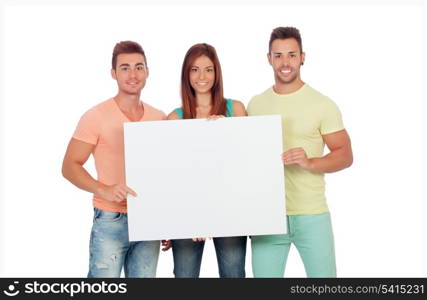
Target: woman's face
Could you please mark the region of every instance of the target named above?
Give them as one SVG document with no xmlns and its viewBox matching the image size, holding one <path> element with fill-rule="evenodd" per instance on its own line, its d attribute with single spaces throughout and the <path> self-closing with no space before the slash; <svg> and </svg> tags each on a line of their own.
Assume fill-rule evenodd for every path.
<svg viewBox="0 0 427 300">
<path fill-rule="evenodd" d="M 195 60 L 190 69 L 189 80 L 190 78 L 190 83 L 196 94 L 203 94 L 210 93 L 215 81 L 215 71 L 213 62 L 206 56 L 202 55 Z"/>
</svg>

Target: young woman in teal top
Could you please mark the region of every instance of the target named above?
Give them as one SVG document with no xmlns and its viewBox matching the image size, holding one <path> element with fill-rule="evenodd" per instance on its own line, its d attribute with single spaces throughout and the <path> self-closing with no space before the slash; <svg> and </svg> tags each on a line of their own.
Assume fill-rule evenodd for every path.
<svg viewBox="0 0 427 300">
<path fill-rule="evenodd" d="M 176 109 L 168 115 L 168 120 L 205 118 L 214 119 L 221 117 L 247 116 L 244 105 L 239 101 L 224 98 L 221 67 L 214 47 L 205 43 L 192 46 L 188 51 L 184 59 L 181 75 L 181 91 L 182 107 Z M 174 274 L 176 278 L 189 277 L 195 278 L 199 276 L 205 238 L 195 238 L 191 239 L 183 239 L 162 242 L 166 250 L 171 246 L 174 260 Z M 246 236 L 239 237 L 213 237 L 216 252 L 220 277 L 245 277 Z"/>
</svg>

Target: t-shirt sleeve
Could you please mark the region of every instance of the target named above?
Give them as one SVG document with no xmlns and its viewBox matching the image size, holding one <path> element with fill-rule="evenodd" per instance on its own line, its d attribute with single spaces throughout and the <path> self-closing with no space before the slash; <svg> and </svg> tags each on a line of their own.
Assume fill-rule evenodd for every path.
<svg viewBox="0 0 427 300">
<path fill-rule="evenodd" d="M 248 115 L 252 115 L 253 113 L 253 104 L 254 96 L 249 102 L 247 106 L 246 112 L 247 110 Z"/>
<path fill-rule="evenodd" d="M 95 145 L 98 143 L 100 132 L 100 120 L 95 110 L 91 109 L 84 114 L 81 118 L 73 135 L 73 138 L 77 139 L 84 142 Z"/>
<path fill-rule="evenodd" d="M 340 111 L 338 107 L 332 100 L 328 100 L 324 105 L 323 116 L 321 120 L 320 128 L 320 132 L 323 136 L 324 135 L 336 132 L 344 129 L 344 125 L 342 120 L 342 116 Z"/>
<path fill-rule="evenodd" d="M 162 120 L 167 120 L 167 116 L 162 110 L 161 113 Z"/>
</svg>

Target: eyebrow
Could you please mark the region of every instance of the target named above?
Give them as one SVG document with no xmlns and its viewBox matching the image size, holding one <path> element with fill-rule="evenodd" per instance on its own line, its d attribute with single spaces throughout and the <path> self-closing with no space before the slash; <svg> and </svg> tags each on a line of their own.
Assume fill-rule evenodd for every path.
<svg viewBox="0 0 427 300">
<path fill-rule="evenodd" d="M 130 67 L 130 64 L 126 63 L 122 64 L 118 67 L 122 67 L 125 66 Z M 140 65 L 144 66 L 144 63 L 140 62 L 138 63 L 136 63 L 135 66 L 140 66 Z"/>
<path fill-rule="evenodd" d="M 287 53 L 291 54 L 295 54 L 299 52 L 297 51 L 288 51 Z M 284 52 L 273 52 L 273 54 L 284 54 Z"/>
<path fill-rule="evenodd" d="M 214 68 L 214 66 L 213 65 L 205 67 L 205 69 L 208 68 Z M 197 66 L 193 66 L 190 68 L 200 68 Z"/>
</svg>

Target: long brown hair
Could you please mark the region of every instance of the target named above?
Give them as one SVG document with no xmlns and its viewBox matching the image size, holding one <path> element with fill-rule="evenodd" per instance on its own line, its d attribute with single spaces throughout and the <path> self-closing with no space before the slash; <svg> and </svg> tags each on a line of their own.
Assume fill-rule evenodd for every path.
<svg viewBox="0 0 427 300">
<path fill-rule="evenodd" d="M 204 55 L 208 57 L 214 63 L 215 80 L 211 89 L 212 101 L 211 115 L 226 115 L 226 102 L 223 95 L 223 87 L 221 67 L 214 47 L 205 43 L 200 43 L 192 46 L 187 52 L 184 59 L 181 75 L 181 94 L 183 114 L 184 119 L 189 119 L 196 118 L 196 108 L 197 106 L 195 92 L 191 86 L 189 77 L 192 65 L 197 58 Z"/>
</svg>

